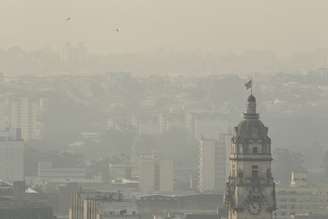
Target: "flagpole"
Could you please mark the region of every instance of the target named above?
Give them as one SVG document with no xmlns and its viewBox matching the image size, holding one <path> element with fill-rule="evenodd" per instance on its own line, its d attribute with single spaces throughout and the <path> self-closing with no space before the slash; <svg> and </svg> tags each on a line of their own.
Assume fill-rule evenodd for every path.
<svg viewBox="0 0 328 219">
<path fill-rule="evenodd" d="M 251 96 L 253 93 L 253 77 L 251 77 Z"/>
</svg>

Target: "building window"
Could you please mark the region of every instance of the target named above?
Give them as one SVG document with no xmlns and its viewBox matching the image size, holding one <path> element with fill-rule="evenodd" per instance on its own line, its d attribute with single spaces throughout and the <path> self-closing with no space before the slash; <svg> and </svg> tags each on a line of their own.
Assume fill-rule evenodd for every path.
<svg viewBox="0 0 328 219">
<path fill-rule="evenodd" d="M 257 165 L 253 165 L 252 168 L 252 177 L 257 177 L 258 175 L 258 166 Z"/>
<path fill-rule="evenodd" d="M 253 147 L 253 153 L 256 154 L 258 153 L 258 148 L 257 147 Z"/>
</svg>

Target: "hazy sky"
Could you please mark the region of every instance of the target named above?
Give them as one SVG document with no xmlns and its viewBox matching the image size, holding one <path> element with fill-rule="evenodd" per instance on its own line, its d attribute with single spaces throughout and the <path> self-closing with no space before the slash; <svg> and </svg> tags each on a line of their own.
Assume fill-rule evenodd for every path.
<svg viewBox="0 0 328 219">
<path fill-rule="evenodd" d="M 49 45 L 57 47 L 61 46 L 66 42 L 84 42 L 92 50 L 110 52 L 124 52 L 149 51 L 158 49 L 179 50 L 195 50 L 199 49 L 224 51 L 231 50 L 266 49 L 286 53 L 294 51 L 328 47 L 328 0 L 322 0 L 174 0 L 1 0 L 0 15 L 0 47 L 6 48 L 14 45 L 18 45 L 31 49 Z M 115 31 L 117 27 L 121 28 L 119 34 Z M 66 17 L 72 17 L 71 21 L 66 21 Z"/>
</svg>

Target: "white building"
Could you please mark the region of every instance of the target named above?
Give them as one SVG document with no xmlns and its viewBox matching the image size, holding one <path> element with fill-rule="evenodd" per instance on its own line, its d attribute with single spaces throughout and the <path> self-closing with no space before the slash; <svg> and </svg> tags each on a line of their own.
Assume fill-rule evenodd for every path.
<svg viewBox="0 0 328 219">
<path fill-rule="evenodd" d="M 203 137 L 200 141 L 200 154 L 199 177 L 199 190 L 202 192 L 212 192 L 214 191 L 223 193 L 225 188 L 226 166 L 226 147 L 224 139 L 220 138 L 220 140 L 207 138 Z"/>
<path fill-rule="evenodd" d="M 6 130 L 0 132 L 0 179 L 6 181 L 12 182 L 17 181 L 24 181 L 24 143 L 21 137 L 20 130 L 18 129 L 16 130 Z"/>
</svg>

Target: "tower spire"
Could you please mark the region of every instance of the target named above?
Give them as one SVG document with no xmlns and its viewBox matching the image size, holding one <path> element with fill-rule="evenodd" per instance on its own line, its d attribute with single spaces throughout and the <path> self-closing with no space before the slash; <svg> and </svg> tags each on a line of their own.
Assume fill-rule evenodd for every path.
<svg viewBox="0 0 328 219">
<path fill-rule="evenodd" d="M 244 114 L 244 118 L 247 119 L 258 119 L 259 117 L 259 116 L 256 111 L 256 99 L 254 95 L 253 94 L 253 86 L 252 79 L 250 79 L 246 84 L 245 82 L 245 86 L 247 90 L 250 89 L 251 93 L 249 97 L 248 98 L 247 104 L 246 111 Z"/>
<path fill-rule="evenodd" d="M 252 92 L 247 99 L 247 108 L 244 114 L 244 119 L 234 129 L 231 145 L 229 158 L 230 162 L 230 169 L 226 189 L 225 201 L 228 211 L 228 219 L 237 219 L 252 218 L 271 219 L 276 208 L 275 189 L 275 184 L 271 172 L 271 163 L 272 159 L 271 150 L 271 140 L 268 134 L 268 129 L 261 121 L 256 111 L 256 99 Z"/>
</svg>

